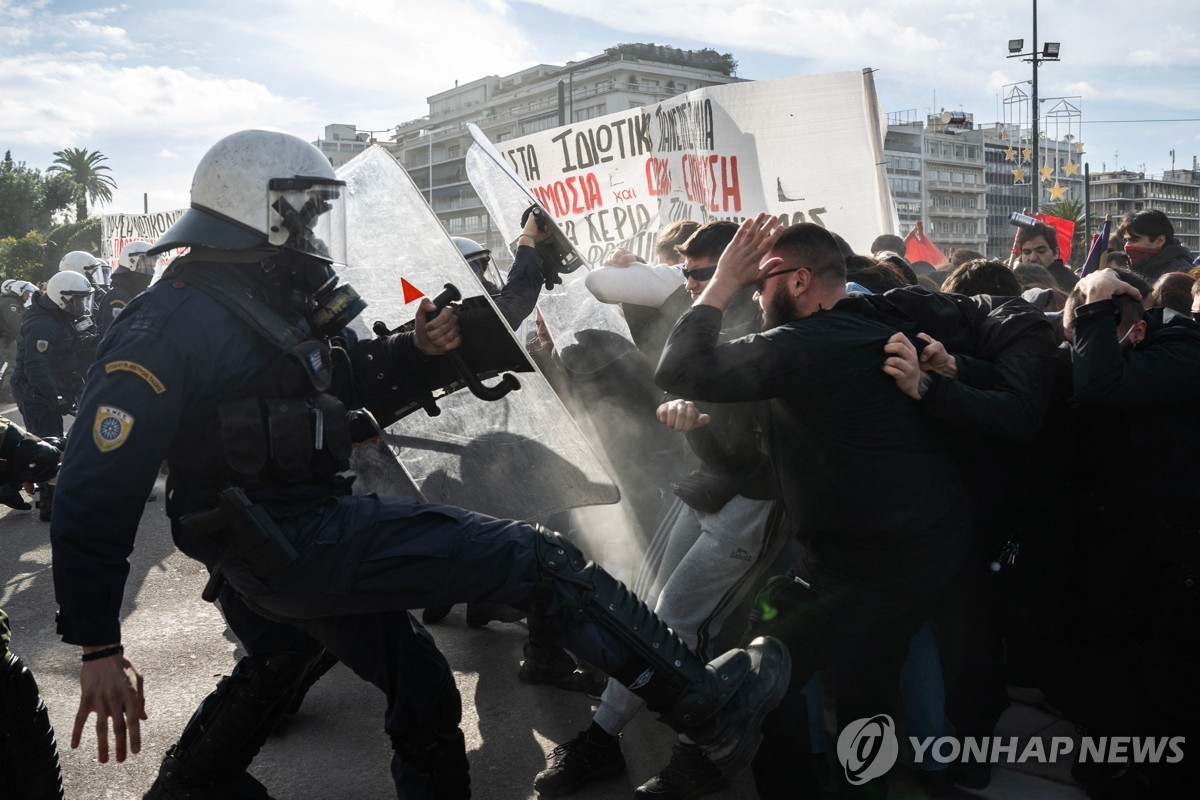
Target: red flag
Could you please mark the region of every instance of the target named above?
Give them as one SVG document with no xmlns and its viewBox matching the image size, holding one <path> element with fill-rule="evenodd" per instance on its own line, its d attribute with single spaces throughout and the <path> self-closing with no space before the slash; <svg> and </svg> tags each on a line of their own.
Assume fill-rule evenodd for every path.
<svg viewBox="0 0 1200 800">
<path fill-rule="evenodd" d="M 925 235 L 922 222 L 917 222 L 915 226 L 904 238 L 906 249 L 905 257 L 911 263 L 918 261 L 925 261 L 935 266 L 942 264 L 947 260 L 944 254 Z"/>
<path fill-rule="evenodd" d="M 1033 216 L 1041 222 L 1054 228 L 1058 244 L 1059 258 L 1065 263 L 1069 262 L 1071 254 L 1075 227 L 1075 221 L 1055 217 L 1041 212 L 1034 212 Z"/>
<path fill-rule="evenodd" d="M 406 305 L 425 296 L 426 295 L 401 276 L 400 280 L 403 294 L 403 301 Z"/>
</svg>

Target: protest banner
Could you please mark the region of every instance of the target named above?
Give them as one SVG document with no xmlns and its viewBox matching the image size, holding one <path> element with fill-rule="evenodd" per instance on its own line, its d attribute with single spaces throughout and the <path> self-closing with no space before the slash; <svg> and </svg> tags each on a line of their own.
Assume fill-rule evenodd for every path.
<svg viewBox="0 0 1200 800">
<path fill-rule="evenodd" d="M 144 241 L 152 243 L 162 236 L 184 213 L 183 209 L 171 211 L 141 214 L 130 214 L 122 213 L 102 215 L 101 250 L 99 258 L 110 264 L 114 269 L 117 265 L 117 258 L 124 247 L 132 241 Z"/>
<path fill-rule="evenodd" d="M 561 226 L 590 265 L 598 266 L 619 246 L 651 262 L 658 228 L 675 220 L 743 219 L 764 212 L 777 215 L 786 223 L 813 222 L 837 232 L 863 253 L 877 235 L 896 230 L 896 216 L 886 181 L 882 146 L 885 130 L 870 70 L 703 87 L 654 104 L 495 143 L 502 156 Z M 513 220 L 494 218 L 503 231 Z"/>
</svg>

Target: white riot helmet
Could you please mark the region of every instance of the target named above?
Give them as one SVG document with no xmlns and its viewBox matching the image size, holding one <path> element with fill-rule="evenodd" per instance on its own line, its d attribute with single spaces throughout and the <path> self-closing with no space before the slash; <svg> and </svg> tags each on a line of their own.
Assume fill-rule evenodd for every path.
<svg viewBox="0 0 1200 800">
<path fill-rule="evenodd" d="M 4 281 L 0 286 L 0 293 L 5 294 L 11 294 L 17 296 L 21 296 L 36 291 L 36 286 L 30 282 L 20 279 L 9 279 Z"/>
<path fill-rule="evenodd" d="M 151 255 L 184 246 L 236 251 L 264 247 L 283 247 L 337 263 L 345 262 L 345 221 L 344 182 L 337 179 L 329 160 L 314 145 L 289 134 L 259 130 L 246 130 L 226 136 L 209 149 L 196 168 L 191 189 L 191 207 L 147 252 Z"/>
<path fill-rule="evenodd" d="M 67 270 L 58 272 L 47 281 L 45 294 L 55 304 L 71 315 L 74 320 L 90 317 L 92 306 L 93 288 L 91 282 L 81 273 Z"/>
<path fill-rule="evenodd" d="M 473 240 L 465 237 L 450 237 L 455 246 L 479 279 L 493 283 L 498 287 L 500 283 L 500 276 L 491 258 L 491 251 Z"/>
<path fill-rule="evenodd" d="M 131 241 L 123 247 L 118 258 L 118 267 L 146 275 L 153 275 L 157 258 L 153 256 L 147 256 L 147 252 L 151 247 L 150 243 L 143 241 Z"/>
<path fill-rule="evenodd" d="M 108 264 L 85 251 L 72 251 L 65 254 L 59 262 L 59 272 L 72 271 L 85 275 L 92 284 L 107 284 L 107 274 L 110 268 Z"/>
</svg>

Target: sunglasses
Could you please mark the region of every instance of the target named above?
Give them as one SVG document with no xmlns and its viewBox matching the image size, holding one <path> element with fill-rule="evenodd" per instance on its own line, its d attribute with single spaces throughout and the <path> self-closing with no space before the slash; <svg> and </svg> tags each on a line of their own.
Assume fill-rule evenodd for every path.
<svg viewBox="0 0 1200 800">
<path fill-rule="evenodd" d="M 682 273 L 685 279 L 693 279 L 699 282 L 710 280 L 715 274 L 717 266 L 710 266 L 691 270 L 682 269 Z"/>
<path fill-rule="evenodd" d="M 776 276 L 798 271 L 801 269 L 806 269 L 803 267 L 798 267 L 775 271 L 768 274 L 759 279 L 755 284 L 756 293 L 762 294 L 764 291 L 766 283 L 769 279 Z"/>
</svg>

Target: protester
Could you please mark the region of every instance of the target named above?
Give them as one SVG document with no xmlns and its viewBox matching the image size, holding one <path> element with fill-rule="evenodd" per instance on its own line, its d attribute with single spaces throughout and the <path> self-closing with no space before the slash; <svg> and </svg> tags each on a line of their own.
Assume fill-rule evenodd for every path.
<svg viewBox="0 0 1200 800">
<path fill-rule="evenodd" d="M 1164 212 L 1156 209 L 1146 209 L 1138 212 L 1125 214 L 1117 230 L 1123 241 L 1123 249 L 1130 262 L 1130 269 L 1151 283 L 1168 272 L 1186 272 L 1191 269 L 1193 256 L 1175 237 L 1174 227 Z"/>
<path fill-rule="evenodd" d="M 787 640 L 793 656 L 792 689 L 764 724 L 764 742 L 754 768 L 760 798 L 816 797 L 816 781 L 805 761 L 798 762 L 795 754 L 810 752 L 803 688 L 818 669 L 832 662 L 838 671 L 838 714 L 843 723 L 892 708 L 901 664 L 911 638 L 957 572 L 969 537 L 969 521 L 958 473 L 931 420 L 880 369 L 884 344 L 896 330 L 881 320 L 863 298 L 846 296 L 845 257 L 831 233 L 812 223 L 777 229 L 775 219 L 761 215 L 745 222 L 719 262 L 717 274 L 672 333 L 655 378 L 661 387 L 678 395 L 711 402 L 768 401 L 768 447 L 790 527 L 806 546 L 805 555 L 788 576 L 772 581 L 756 601 L 764 612 L 755 628 Z M 740 290 L 755 285 L 764 318 L 764 332 L 717 344 L 722 315 Z"/>
<path fill-rule="evenodd" d="M 1053 227 L 1044 223 L 1037 223 L 1030 226 L 1022 225 L 1018 227 L 1016 238 L 1020 264 L 1036 264 L 1046 268 L 1064 291 L 1071 291 L 1078 279 L 1072 271 L 1064 265 L 1059 253 L 1059 245 L 1057 233 Z"/>
<path fill-rule="evenodd" d="M 1185 272 L 1172 272 L 1161 275 L 1154 283 L 1147 304 L 1147 308 L 1169 308 L 1185 314 L 1191 311 L 1192 292 L 1196 280 Z"/>
<path fill-rule="evenodd" d="M 1001 261 L 982 259 L 976 259 L 965 263 L 955 269 L 942 285 L 942 291 L 968 295 L 977 295 L 981 294 L 1004 297 L 1014 297 L 1022 294 L 1022 288 L 1011 270 Z"/>
</svg>

